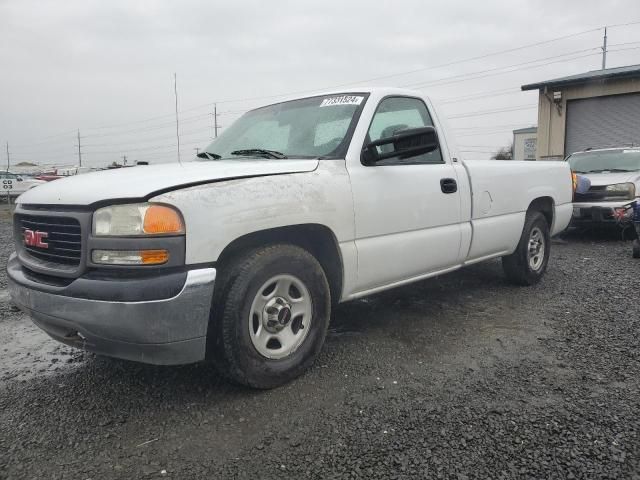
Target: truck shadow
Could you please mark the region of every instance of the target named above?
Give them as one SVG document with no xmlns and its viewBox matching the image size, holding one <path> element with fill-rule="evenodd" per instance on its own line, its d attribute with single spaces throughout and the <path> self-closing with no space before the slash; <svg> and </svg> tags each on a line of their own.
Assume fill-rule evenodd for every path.
<svg viewBox="0 0 640 480">
<path fill-rule="evenodd" d="M 332 364 L 339 364 L 349 357 L 349 349 L 359 343 L 382 344 L 390 340 L 410 347 L 415 344 L 422 349 L 434 349 L 428 339 L 437 337 L 445 329 L 454 328 L 461 323 L 467 310 L 484 311 L 483 298 L 490 292 L 507 286 L 497 261 L 473 266 L 444 276 L 426 280 L 340 305 L 334 308 L 324 350 L 310 375 L 321 365 L 331 368 Z M 131 398 L 160 397 L 177 405 L 192 400 L 202 401 L 203 395 L 236 397 L 261 395 L 261 392 L 234 385 L 226 381 L 211 364 L 205 363 L 181 366 L 155 366 L 108 358 L 74 350 L 72 369 L 63 369 L 53 375 L 55 382 L 65 382 L 70 391 L 90 385 L 97 385 L 125 403 Z M 42 379 L 30 379 L 31 386 Z"/>
<path fill-rule="evenodd" d="M 464 371 L 477 366 L 477 359 L 491 357 L 495 348 L 503 348 L 496 341 L 496 327 L 511 330 L 504 338 L 512 337 L 511 331 L 522 326 L 511 319 L 530 290 L 507 286 L 498 261 L 475 265 L 441 277 L 426 280 L 338 306 L 333 313 L 326 344 L 315 366 L 298 380 L 272 391 L 257 391 L 227 383 L 211 365 L 201 364 L 173 367 L 160 367 L 98 357 L 88 353 L 74 353 L 75 362 L 69 367 L 52 374 L 6 384 L 2 401 L 11 403 L 25 423 L 47 418 L 42 428 L 61 428 L 70 432 L 87 430 L 124 438 L 140 438 L 139 443 L 169 434 L 188 443 L 192 435 L 208 437 L 218 431 L 225 440 L 217 443 L 217 448 L 230 454 L 260 436 L 275 424 L 300 420 L 306 413 L 333 409 L 351 395 L 369 398 L 371 389 L 379 394 L 375 372 L 385 372 L 385 376 L 397 375 L 421 361 L 441 368 L 444 355 L 448 358 L 448 376 L 454 367 Z M 277 418 L 262 413 L 274 402 L 279 405 L 306 405 L 299 414 L 286 411 Z M 43 411 L 33 416 L 34 409 Z M 478 354 L 478 344 L 484 350 Z"/>
<path fill-rule="evenodd" d="M 336 306 L 333 310 L 328 335 L 328 341 L 342 337 L 366 335 L 379 329 L 394 330 L 398 320 L 407 321 L 419 321 L 420 326 L 434 318 L 442 316 L 454 304 L 463 305 L 471 300 L 484 289 L 504 286 L 505 282 L 498 261 L 474 266 L 440 277 L 429 279 Z M 174 367 L 154 366 L 102 357 L 68 348 L 71 358 L 69 362 L 74 368 L 74 373 L 70 376 L 75 377 L 84 370 L 91 375 L 97 375 L 106 381 L 113 378 L 122 383 L 141 384 L 143 379 L 153 386 L 157 381 L 182 383 L 181 387 L 210 388 L 226 384 L 212 366 L 205 364 L 198 364 Z M 62 368 L 56 375 L 63 377 L 67 376 L 66 369 Z"/>
</svg>

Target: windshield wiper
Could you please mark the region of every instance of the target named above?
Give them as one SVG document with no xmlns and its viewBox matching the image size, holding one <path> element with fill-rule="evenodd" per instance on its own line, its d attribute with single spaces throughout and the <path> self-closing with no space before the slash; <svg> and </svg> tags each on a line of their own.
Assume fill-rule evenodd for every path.
<svg viewBox="0 0 640 480">
<path fill-rule="evenodd" d="M 608 170 L 611 172 L 631 172 L 634 170 L 622 169 L 617 168 L 613 168 Z"/>
<path fill-rule="evenodd" d="M 280 152 L 272 150 L 255 148 L 251 149 L 244 149 L 232 151 L 230 155 L 255 156 L 265 156 L 269 158 L 286 159 L 287 157 L 286 155 Z"/>
<path fill-rule="evenodd" d="M 210 160 L 212 159 L 215 160 L 223 158 L 219 155 L 212 153 L 204 151 L 203 152 L 199 152 L 196 156 L 199 158 Z"/>
</svg>

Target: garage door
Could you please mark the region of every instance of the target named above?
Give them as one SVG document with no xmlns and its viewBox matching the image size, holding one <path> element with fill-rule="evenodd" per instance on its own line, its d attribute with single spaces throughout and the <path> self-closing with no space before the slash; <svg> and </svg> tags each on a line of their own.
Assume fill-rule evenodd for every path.
<svg viewBox="0 0 640 480">
<path fill-rule="evenodd" d="M 627 145 L 633 143 L 640 146 L 640 93 L 617 95 L 576 100 L 572 100 L 567 103 L 567 115 L 565 153 L 568 154 L 588 148 L 598 148 Z"/>
</svg>

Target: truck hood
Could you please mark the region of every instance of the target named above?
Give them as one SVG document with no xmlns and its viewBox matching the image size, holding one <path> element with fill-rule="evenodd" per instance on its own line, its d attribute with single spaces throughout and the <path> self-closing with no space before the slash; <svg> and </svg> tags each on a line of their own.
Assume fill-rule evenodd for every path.
<svg viewBox="0 0 640 480">
<path fill-rule="evenodd" d="M 126 199 L 144 199 L 159 193 L 194 185 L 232 179 L 269 175 L 308 172 L 315 170 L 318 165 L 318 160 L 312 159 L 236 159 L 209 161 L 165 164 L 152 166 L 139 166 L 82 174 L 49 182 L 31 189 L 20 196 L 17 201 L 22 204 L 73 205 L 88 205 L 105 200 Z"/>
<path fill-rule="evenodd" d="M 599 173 L 579 174 L 591 180 L 591 186 L 599 186 L 630 182 L 638 185 L 640 182 L 640 172 L 634 171 L 636 172 L 617 172 L 607 173 L 605 172 Z"/>
</svg>

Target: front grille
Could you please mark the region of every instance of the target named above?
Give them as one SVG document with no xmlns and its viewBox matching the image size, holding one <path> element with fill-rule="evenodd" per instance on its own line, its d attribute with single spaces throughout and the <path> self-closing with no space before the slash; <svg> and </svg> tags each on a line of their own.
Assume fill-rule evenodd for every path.
<svg viewBox="0 0 640 480">
<path fill-rule="evenodd" d="M 20 240 L 26 253 L 37 260 L 72 266 L 78 266 L 81 260 L 82 248 L 81 226 L 77 219 L 66 217 L 19 215 L 17 219 L 22 236 Z M 43 232 L 47 234 L 46 238 L 47 248 L 24 244 L 24 234 L 27 229 L 36 232 Z"/>
</svg>

